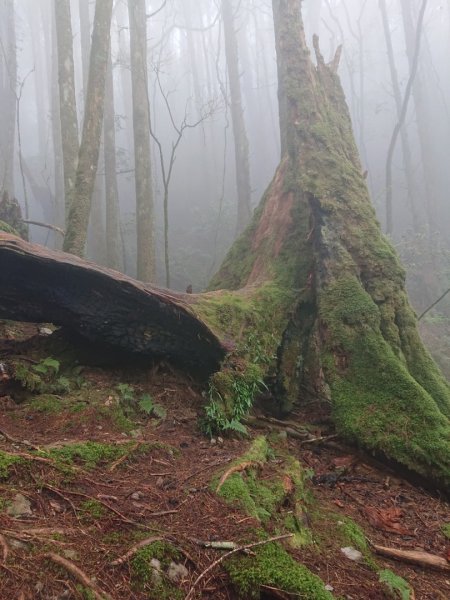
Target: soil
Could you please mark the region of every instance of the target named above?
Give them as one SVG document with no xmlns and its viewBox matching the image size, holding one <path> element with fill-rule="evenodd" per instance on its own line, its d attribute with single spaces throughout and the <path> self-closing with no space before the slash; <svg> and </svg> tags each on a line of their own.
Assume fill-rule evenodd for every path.
<svg viewBox="0 0 450 600">
<path fill-rule="evenodd" d="M 0 481 L 0 599 L 78 599 L 95 597 L 71 570 L 55 563 L 49 556 L 54 553 L 79 568 L 97 588 L 115 600 L 144 600 L 150 593 L 136 584 L 129 559 L 118 565 L 112 565 L 140 540 L 158 536 L 176 546 L 188 574 L 179 584 L 182 598 L 188 594 L 198 576 L 225 552 L 206 548 L 200 542 L 233 541 L 240 545 L 259 539 L 255 531 L 262 525 L 239 509 L 226 503 L 210 486 L 213 476 L 225 471 L 230 462 L 245 452 L 251 441 L 247 438 L 206 439 L 199 427 L 204 401 L 201 384 L 161 363 L 146 368 L 121 365 L 79 368 L 79 389 L 55 398 L 62 399 L 59 407 L 36 402 L 36 394 L 18 404 L 10 394 L 0 398 L 0 450 L 24 458 L 10 467 L 8 477 Z M 329 536 L 331 520 L 350 518 L 362 527 L 370 543 L 406 550 L 417 549 L 450 559 L 450 540 L 444 536 L 442 527 L 450 521 L 449 505 L 445 500 L 402 479 L 385 466 L 345 446 L 326 429 L 312 428 L 316 442 L 286 437 L 285 446 L 312 473 L 308 486 L 313 498 L 305 518 L 316 542 L 293 551 L 295 557 L 331 587 L 336 598 L 357 599 L 396 598 L 380 583 L 376 571 L 365 562 L 353 562 L 342 554 L 339 541 Z M 390 569 L 410 583 L 417 600 L 450 598 L 450 574 L 374 556 L 378 569 Z M 37 449 L 46 451 L 89 440 L 125 449 L 118 458 L 100 461 L 90 466 L 76 459 L 68 472 L 52 458 L 46 462 Z M 0 327 L 0 361 L 8 369 L 13 356 L 22 355 L 32 366 L 39 359 L 35 344 L 15 344 L 15 340 L 36 339 L 36 327 L 30 325 L 16 328 Z M 166 412 L 161 419 L 137 411 L 120 421 L 115 412 L 118 386 L 126 385 L 136 399 L 147 393 Z M 192 597 L 221 600 L 238 598 L 220 564 L 198 583 Z M 284 426 L 274 421 L 258 419 L 249 428 L 249 437 L 283 432 Z M 18 518 L 8 514 L 8 507 L 19 492 L 31 503 L 31 513 Z M 261 598 L 293 598 L 282 590 L 262 590 Z M 260 476 L 269 478 L 275 465 L 267 465 Z"/>
</svg>

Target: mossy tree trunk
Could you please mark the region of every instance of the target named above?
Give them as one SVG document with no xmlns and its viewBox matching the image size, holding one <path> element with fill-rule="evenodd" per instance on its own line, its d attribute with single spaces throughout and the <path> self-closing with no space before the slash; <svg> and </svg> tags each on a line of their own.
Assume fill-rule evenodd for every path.
<svg viewBox="0 0 450 600">
<path fill-rule="evenodd" d="M 273 375 L 276 407 L 280 413 L 288 414 L 295 403 L 314 400 L 328 406 L 338 432 L 350 441 L 400 464 L 445 486 L 450 484 L 450 389 L 420 340 L 416 317 L 409 305 L 405 290 L 405 274 L 392 247 L 382 234 L 373 210 L 359 160 L 343 91 L 337 73 L 340 50 L 332 64 L 325 64 L 315 38 L 316 66 L 311 60 L 305 40 L 299 0 L 273 0 L 279 80 L 280 117 L 284 154 L 280 165 L 250 226 L 233 247 L 212 283 L 212 289 L 230 288 L 239 291 L 240 298 L 278 289 L 277 298 L 285 297 L 281 305 L 273 307 L 269 314 L 277 316 L 277 344 L 271 344 L 277 355 L 265 372 Z M 253 329 L 252 338 L 264 339 L 260 323 L 244 320 L 244 331 Z M 241 338 L 250 337 L 237 327 Z M 255 354 L 253 344 L 247 360 Z"/>
</svg>

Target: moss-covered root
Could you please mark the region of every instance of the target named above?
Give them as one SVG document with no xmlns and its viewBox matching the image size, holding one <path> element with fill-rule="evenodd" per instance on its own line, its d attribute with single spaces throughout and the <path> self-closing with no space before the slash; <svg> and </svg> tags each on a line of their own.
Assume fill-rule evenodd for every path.
<svg viewBox="0 0 450 600">
<path fill-rule="evenodd" d="M 256 549 L 254 556 L 234 557 L 225 562 L 225 567 L 230 577 L 232 583 L 241 598 L 252 599 L 260 599 L 262 590 L 266 586 L 273 587 L 306 600 L 331 600 L 334 596 L 326 589 L 322 580 L 292 558 L 280 543 L 270 543 Z"/>
</svg>

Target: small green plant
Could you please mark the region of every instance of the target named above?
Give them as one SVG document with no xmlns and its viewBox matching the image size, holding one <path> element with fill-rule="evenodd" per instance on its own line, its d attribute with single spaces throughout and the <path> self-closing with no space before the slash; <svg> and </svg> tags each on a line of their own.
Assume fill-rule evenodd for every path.
<svg viewBox="0 0 450 600">
<path fill-rule="evenodd" d="M 446 538 L 450 540 L 450 522 L 448 522 L 443 525 L 441 529 L 443 534 Z"/>
<path fill-rule="evenodd" d="M 165 408 L 158 404 L 154 403 L 153 399 L 150 394 L 144 394 L 140 399 L 138 405 L 141 411 L 145 413 L 148 417 L 152 415 L 163 420 L 166 416 L 166 412 Z"/>
<path fill-rule="evenodd" d="M 102 504 L 97 501 L 93 499 L 90 499 L 83 502 L 80 507 L 82 511 L 83 511 L 90 517 L 97 520 L 101 518 L 104 514 L 105 510 Z"/>
<path fill-rule="evenodd" d="M 53 377 L 57 375 L 59 371 L 60 367 L 60 363 L 58 360 L 48 357 L 37 364 L 32 367 L 33 371 L 45 377 Z"/>
<path fill-rule="evenodd" d="M 1 451 L 0 452 L 0 480 L 8 479 L 10 469 L 12 465 L 20 463 L 23 460 L 19 457 L 13 456 Z"/>
<path fill-rule="evenodd" d="M 251 410 L 255 396 L 267 387 L 262 379 L 262 372 L 259 366 L 255 364 L 249 364 L 244 372 L 235 372 L 224 370 L 215 374 L 210 380 L 208 394 L 209 402 L 205 407 L 205 417 L 202 423 L 202 427 L 206 434 L 211 435 L 223 432 L 248 433 L 241 421 Z"/>
</svg>

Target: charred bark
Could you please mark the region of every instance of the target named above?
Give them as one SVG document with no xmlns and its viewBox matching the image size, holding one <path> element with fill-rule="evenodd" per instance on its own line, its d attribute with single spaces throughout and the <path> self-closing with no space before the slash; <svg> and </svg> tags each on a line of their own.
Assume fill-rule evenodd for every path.
<svg viewBox="0 0 450 600">
<path fill-rule="evenodd" d="M 205 324 L 197 318 L 189 304 L 195 297 L 150 287 L 109 269 L 100 267 L 73 256 L 27 243 L 14 236 L 0 232 L 0 318 L 40 323 L 51 322 L 77 334 L 89 341 L 99 343 L 106 349 L 117 350 L 136 356 L 166 359 L 178 365 L 207 375 L 217 369 L 226 351 L 224 346 Z"/>
</svg>

